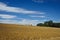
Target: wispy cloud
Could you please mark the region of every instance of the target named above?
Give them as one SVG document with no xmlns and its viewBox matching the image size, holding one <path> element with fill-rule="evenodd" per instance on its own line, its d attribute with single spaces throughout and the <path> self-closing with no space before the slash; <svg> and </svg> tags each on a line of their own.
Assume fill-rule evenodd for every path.
<svg viewBox="0 0 60 40">
<path fill-rule="evenodd" d="M 31 0 L 38 3 L 44 3 L 44 0 Z"/>
<path fill-rule="evenodd" d="M 10 19 L 6 20 L 8 19 L 3 20 L 5 19 L 0 19 L 0 23 L 4 23 L 11 24 L 17 24 L 19 22 L 16 20 L 8 20 Z"/>
<path fill-rule="evenodd" d="M 16 16 L 4 14 L 0 14 L 0 18 L 10 19 L 11 18 L 16 18 Z"/>
<path fill-rule="evenodd" d="M 32 20 L 28 19 L 24 19 L 22 20 L 18 23 L 26 25 L 32 25 L 30 24 L 35 25 L 37 24 L 39 20 Z"/>
<path fill-rule="evenodd" d="M 32 17 L 43 18 L 45 18 L 45 16 L 29 16 Z"/>
<path fill-rule="evenodd" d="M 35 25 L 40 22 L 42 22 L 44 21 L 34 20 L 22 18 L 17 17 L 19 16 L 5 14 L 0 14 L 0 18 L 3 18 L 1 19 L 0 19 L 0 23 L 4 23 L 13 24 L 19 24 L 30 25 L 33 24 L 31 25 Z M 7 5 L 7 4 L 0 2 L 0 11 L 11 12 L 17 13 L 30 14 L 46 14 L 44 12 L 34 11 L 29 10 L 22 8 L 18 7 L 20 8 L 16 7 L 12 7 Z M 33 17 L 45 17 L 43 16 L 30 16 Z"/>
<path fill-rule="evenodd" d="M 35 25 L 39 23 L 42 23 L 46 21 L 45 19 L 43 20 L 35 20 L 27 19 L 23 19 L 18 23 L 26 25 L 32 25 L 30 24 Z"/>
<path fill-rule="evenodd" d="M 38 23 L 40 23 L 44 21 L 45 20 L 38 21 L 40 20 L 35 20 L 27 19 L 23 19 L 19 21 L 18 20 L 14 20 L 4 19 L 0 19 L 0 23 L 4 23 L 11 24 L 17 24 L 28 25 L 32 25 L 30 24 L 35 25 Z"/>
<path fill-rule="evenodd" d="M 60 0 L 32 0 L 33 2 L 40 3 L 51 2 L 58 2 Z"/>
<path fill-rule="evenodd" d="M 46 14 L 44 12 L 34 11 L 29 10 L 21 8 L 8 6 L 7 4 L 0 2 L 0 9 L 1 11 L 12 12 L 18 13 L 29 14 Z"/>
</svg>

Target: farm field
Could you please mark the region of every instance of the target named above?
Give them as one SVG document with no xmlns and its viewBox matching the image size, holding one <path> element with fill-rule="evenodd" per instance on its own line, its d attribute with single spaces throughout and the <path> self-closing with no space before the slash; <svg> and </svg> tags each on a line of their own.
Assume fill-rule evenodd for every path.
<svg viewBox="0 0 60 40">
<path fill-rule="evenodd" d="M 0 40 L 60 40 L 60 28 L 56 28 L 46 27 L 42 27 L 32 26 L 28 26 L 24 25 L 26 26 L 22 25 L 10 24 L 0 24 Z"/>
</svg>

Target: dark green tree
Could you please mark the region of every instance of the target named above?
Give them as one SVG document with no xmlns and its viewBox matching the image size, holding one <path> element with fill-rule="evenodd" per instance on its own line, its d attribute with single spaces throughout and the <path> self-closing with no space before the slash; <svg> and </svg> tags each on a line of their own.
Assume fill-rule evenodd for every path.
<svg viewBox="0 0 60 40">
<path fill-rule="evenodd" d="M 47 26 L 52 26 L 53 25 L 53 21 L 51 20 L 49 21 L 44 22 L 44 25 Z"/>
<path fill-rule="evenodd" d="M 37 26 L 43 26 L 43 23 L 38 23 Z"/>
<path fill-rule="evenodd" d="M 51 19 L 50 21 L 46 21 L 43 23 L 38 23 L 37 26 L 44 26 L 51 27 L 55 27 L 60 28 L 60 21 L 59 23 L 53 22 Z"/>
</svg>

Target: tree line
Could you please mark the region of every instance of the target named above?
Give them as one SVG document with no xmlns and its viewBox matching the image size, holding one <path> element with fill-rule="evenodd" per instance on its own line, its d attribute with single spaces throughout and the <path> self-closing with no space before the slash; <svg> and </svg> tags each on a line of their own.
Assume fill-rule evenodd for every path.
<svg viewBox="0 0 60 40">
<path fill-rule="evenodd" d="M 51 19 L 50 21 L 46 21 L 43 23 L 38 23 L 37 26 L 43 26 L 52 27 L 56 27 L 60 28 L 60 23 L 53 22 Z"/>
</svg>

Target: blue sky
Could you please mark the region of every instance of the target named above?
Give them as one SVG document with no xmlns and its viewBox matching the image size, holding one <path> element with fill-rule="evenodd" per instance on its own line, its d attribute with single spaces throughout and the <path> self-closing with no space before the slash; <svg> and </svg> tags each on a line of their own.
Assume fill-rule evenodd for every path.
<svg viewBox="0 0 60 40">
<path fill-rule="evenodd" d="M 45 21 L 52 20 L 56 22 L 60 22 L 60 0 L 0 0 L 0 23 L 4 23 L 15 24 L 26 24 L 24 25 L 29 24 L 30 25 L 31 24 L 36 25 L 38 23 L 44 22 Z"/>
</svg>

